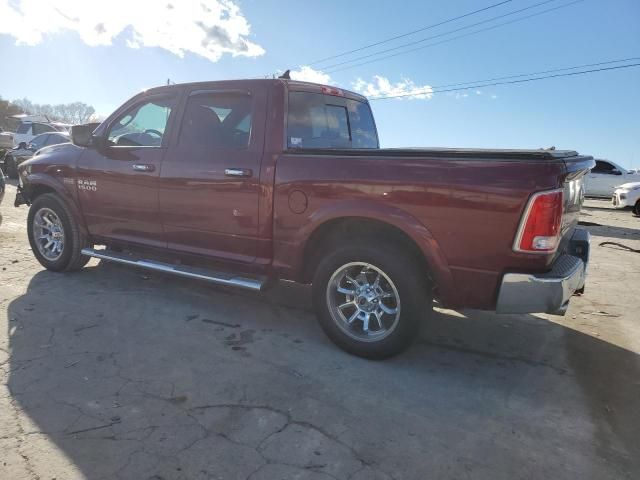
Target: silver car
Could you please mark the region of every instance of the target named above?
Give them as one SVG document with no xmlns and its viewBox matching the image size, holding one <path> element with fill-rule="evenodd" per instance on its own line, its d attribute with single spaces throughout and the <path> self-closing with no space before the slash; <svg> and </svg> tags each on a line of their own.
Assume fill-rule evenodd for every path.
<svg viewBox="0 0 640 480">
<path fill-rule="evenodd" d="M 40 149 L 48 146 L 71 142 L 69 135 L 65 132 L 49 132 L 34 136 L 28 144 L 23 142 L 6 153 L 3 159 L 0 159 L 0 167 L 11 180 L 17 178 L 17 166 L 24 161 L 32 157 Z"/>
</svg>

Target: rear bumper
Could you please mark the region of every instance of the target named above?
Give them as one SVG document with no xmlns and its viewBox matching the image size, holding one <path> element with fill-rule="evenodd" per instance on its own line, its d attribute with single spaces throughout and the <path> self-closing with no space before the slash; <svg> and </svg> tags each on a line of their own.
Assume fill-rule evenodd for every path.
<svg viewBox="0 0 640 480">
<path fill-rule="evenodd" d="M 560 315 L 564 315 L 568 307 L 569 300 L 574 293 L 583 291 L 585 284 L 589 257 L 590 239 L 590 233 L 583 229 L 576 229 L 571 239 L 566 253 L 559 256 L 554 263 L 551 271 L 543 274 L 507 273 L 503 277 L 499 292 L 496 310 L 499 313 L 546 313 Z"/>
</svg>

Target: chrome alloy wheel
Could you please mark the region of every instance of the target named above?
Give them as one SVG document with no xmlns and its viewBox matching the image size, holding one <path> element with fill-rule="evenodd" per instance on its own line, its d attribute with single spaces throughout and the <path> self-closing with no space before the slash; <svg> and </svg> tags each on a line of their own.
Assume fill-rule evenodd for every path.
<svg viewBox="0 0 640 480">
<path fill-rule="evenodd" d="M 33 229 L 33 237 L 39 252 L 49 261 L 57 261 L 63 253 L 65 236 L 62 222 L 58 215 L 52 210 L 48 208 L 42 208 L 35 213 L 32 227 Z"/>
<path fill-rule="evenodd" d="M 327 304 L 332 318 L 339 328 L 355 340 L 368 342 L 379 341 L 391 334 L 398 324 L 400 316 L 400 299 L 397 288 L 388 276 L 380 269 L 373 265 L 363 262 L 352 262 L 342 266 L 335 271 L 328 282 L 326 294 Z"/>
</svg>

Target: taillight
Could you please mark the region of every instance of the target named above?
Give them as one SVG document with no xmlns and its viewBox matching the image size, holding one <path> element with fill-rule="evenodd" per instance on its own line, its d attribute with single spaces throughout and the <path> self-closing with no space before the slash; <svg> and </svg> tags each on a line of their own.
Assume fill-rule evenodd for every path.
<svg viewBox="0 0 640 480">
<path fill-rule="evenodd" d="M 514 246 L 514 251 L 529 253 L 552 253 L 556 251 L 560 240 L 563 209 L 563 190 L 536 193 L 530 199 L 520 225 Z"/>
</svg>

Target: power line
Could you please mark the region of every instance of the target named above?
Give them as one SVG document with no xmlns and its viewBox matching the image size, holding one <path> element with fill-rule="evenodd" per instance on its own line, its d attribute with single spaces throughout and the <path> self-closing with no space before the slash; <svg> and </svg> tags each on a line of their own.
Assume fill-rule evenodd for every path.
<svg viewBox="0 0 640 480">
<path fill-rule="evenodd" d="M 544 1 L 516 10 L 480 21 L 475 23 L 457 28 L 452 30 L 428 37 L 403 44 L 398 46 L 361 56 L 323 67 L 325 70 L 357 61 L 404 48 L 448 35 L 496 20 L 520 13 L 558 0 L 544 0 Z"/>
<path fill-rule="evenodd" d="M 398 35 L 370 44 L 348 51 L 312 62 L 308 65 L 316 65 L 332 59 L 341 57 L 364 50 L 405 37 L 424 31 L 476 14 L 485 11 L 489 10 L 510 2 L 514 0 L 506 0 L 493 4 L 478 10 L 477 10 L 430 25 L 413 31 Z"/>
<path fill-rule="evenodd" d="M 522 21 L 553 11 L 570 6 L 585 0 L 574 0 L 574 1 L 538 12 L 494 25 L 458 36 L 425 45 L 419 47 L 388 55 L 352 65 L 348 65 L 341 68 L 330 70 L 325 70 L 325 73 L 333 73 L 380 61 L 406 54 L 459 39 L 480 33 L 498 28 L 503 26 Z"/>
<path fill-rule="evenodd" d="M 432 86 L 431 88 L 436 89 L 481 83 L 522 77 L 528 76 L 539 75 L 583 68 L 625 62 L 640 60 L 640 57 L 632 57 L 624 59 L 613 60 L 602 62 L 586 64 L 542 71 L 518 74 L 473 81 Z"/>
<path fill-rule="evenodd" d="M 608 71 L 633 67 L 640 66 L 640 62 L 639 63 L 631 64 L 587 70 L 579 72 L 572 72 L 560 74 L 549 75 L 535 78 L 515 80 L 502 82 L 497 82 L 485 84 L 478 84 L 465 87 L 452 88 L 439 90 L 425 89 L 403 94 L 383 96 L 374 97 L 370 97 L 369 101 L 389 99 L 436 93 L 442 93 L 488 87 L 502 85 L 523 83 L 553 78 L 573 76 L 597 72 Z"/>
</svg>

